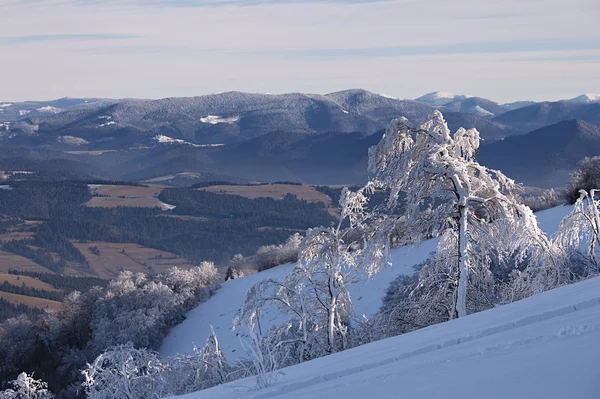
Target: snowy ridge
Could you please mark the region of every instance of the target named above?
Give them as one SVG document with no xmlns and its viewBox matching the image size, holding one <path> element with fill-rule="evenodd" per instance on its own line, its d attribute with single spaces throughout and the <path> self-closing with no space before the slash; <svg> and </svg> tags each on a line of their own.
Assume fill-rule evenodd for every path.
<svg viewBox="0 0 600 399">
<path fill-rule="evenodd" d="M 600 94 L 587 93 L 576 97 L 566 101 L 576 103 L 593 103 L 600 102 Z"/>
<path fill-rule="evenodd" d="M 275 384 L 261 391 L 252 391 L 252 378 L 183 396 L 190 399 L 227 398 L 302 398 L 343 397 L 348 399 L 369 397 L 395 398 L 400 390 L 408 397 L 443 397 L 452 391 L 452 397 L 481 397 L 485 391 L 485 398 L 596 398 L 600 388 L 593 371 L 600 349 L 596 342 L 600 337 L 600 277 L 552 290 L 514 303 L 406 334 L 369 344 L 282 370 L 278 375 Z M 569 379 L 570 384 L 564 384 L 561 377 Z M 514 383 L 497 383 L 501 381 L 513 381 Z"/>
<path fill-rule="evenodd" d="M 435 106 L 440 106 L 445 105 L 457 100 L 463 100 L 468 98 L 471 96 L 462 95 L 458 95 L 450 92 L 444 91 L 438 91 L 436 92 L 428 93 L 414 100 Z"/>
</svg>

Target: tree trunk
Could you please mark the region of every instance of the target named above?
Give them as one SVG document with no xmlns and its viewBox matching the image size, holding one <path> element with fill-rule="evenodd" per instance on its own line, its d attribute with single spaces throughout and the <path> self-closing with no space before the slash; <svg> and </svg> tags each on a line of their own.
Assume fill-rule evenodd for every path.
<svg viewBox="0 0 600 399">
<path fill-rule="evenodd" d="M 337 309 L 336 308 L 336 299 L 334 296 L 331 301 L 331 303 L 328 316 L 328 339 L 330 348 L 330 352 L 333 353 L 335 352 L 334 337 L 335 315 Z"/>
<path fill-rule="evenodd" d="M 459 273 L 458 292 L 458 296 L 456 306 L 459 319 L 467 315 L 467 309 L 466 302 L 467 292 L 468 276 L 467 231 L 468 205 L 459 205 L 460 218 L 459 221 L 458 250 L 458 269 Z"/>
</svg>

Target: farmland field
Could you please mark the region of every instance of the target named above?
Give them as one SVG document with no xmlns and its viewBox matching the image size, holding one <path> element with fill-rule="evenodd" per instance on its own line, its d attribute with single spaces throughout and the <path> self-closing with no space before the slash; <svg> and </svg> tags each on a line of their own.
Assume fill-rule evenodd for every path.
<svg viewBox="0 0 600 399">
<path fill-rule="evenodd" d="M 11 269 L 15 269 L 23 271 L 39 272 L 44 273 L 50 273 L 49 270 L 27 258 L 11 253 L 3 251 L 0 251 L 0 273 L 7 272 Z"/>
<path fill-rule="evenodd" d="M 199 189 L 220 194 L 239 195 L 248 198 L 271 198 L 277 200 L 281 199 L 287 194 L 293 194 L 299 199 L 305 200 L 309 202 L 322 202 L 327 206 L 331 206 L 331 199 L 325 194 L 318 191 L 313 186 L 304 186 L 288 184 L 272 184 L 268 185 L 219 185 L 206 187 Z"/>
<path fill-rule="evenodd" d="M 38 308 L 42 309 L 46 308 L 53 309 L 58 309 L 62 306 L 60 302 L 50 300 L 34 297 L 15 294 L 4 292 L 0 292 L 0 298 L 4 299 L 11 303 L 16 304 L 20 304 L 28 306 L 34 308 Z"/>
<path fill-rule="evenodd" d="M 18 286 L 23 286 L 34 289 L 55 292 L 59 291 L 51 285 L 38 279 L 33 277 L 16 275 L 4 273 L 0 273 L 0 284 L 7 283 L 11 285 Z"/>
<path fill-rule="evenodd" d="M 190 268 L 194 266 L 189 260 L 170 253 L 129 243 L 88 242 L 86 243 L 81 243 L 73 241 L 73 245 L 84 255 L 90 266 L 97 276 L 104 278 L 111 278 L 116 276 L 123 270 L 129 270 L 133 272 L 141 272 L 155 274 L 167 271 L 170 267 Z"/>
<path fill-rule="evenodd" d="M 155 197 L 166 187 L 159 185 L 152 185 L 147 187 L 119 185 L 94 185 L 89 186 L 92 192 L 95 196 L 88 201 L 85 205 L 89 207 L 103 207 L 110 208 L 122 206 L 127 207 L 158 207 L 164 210 L 172 209 L 171 206 L 160 201 Z"/>
</svg>

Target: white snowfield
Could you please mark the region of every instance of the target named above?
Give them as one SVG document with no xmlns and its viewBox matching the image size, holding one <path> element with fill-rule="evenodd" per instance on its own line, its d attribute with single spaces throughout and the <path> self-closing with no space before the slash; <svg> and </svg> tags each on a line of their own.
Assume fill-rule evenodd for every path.
<svg viewBox="0 0 600 399">
<path fill-rule="evenodd" d="M 295 398 L 310 399 L 333 398 L 356 399 L 412 398 L 559 399 L 600 399 L 600 372 L 597 367 L 600 353 L 600 277 L 539 294 L 521 301 L 396 337 L 380 341 L 288 368 L 280 370 L 273 385 L 261 390 L 255 390 L 253 377 L 179 397 L 190 399 L 240 399 Z"/>
<path fill-rule="evenodd" d="M 282 281 L 291 272 L 293 265 L 287 264 L 246 277 L 225 282 L 213 297 L 190 311 L 184 321 L 170 331 L 159 351 L 162 356 L 172 356 L 178 354 L 193 354 L 193 344 L 201 347 L 210 334 L 212 325 L 218 337 L 221 348 L 229 361 L 234 361 L 245 354 L 236 332 L 232 330 L 232 319 L 242 304 L 246 290 L 259 281 L 270 278 Z M 413 266 L 425 261 L 432 252 L 436 250 L 437 239 L 424 241 L 420 246 L 393 249 L 391 256 L 392 266 L 386 268 L 368 280 L 353 284 L 349 288 L 352 297 L 355 314 L 359 317 L 363 315 L 370 317 L 377 313 L 381 305 L 381 300 L 391 281 L 401 274 L 413 274 Z M 573 209 L 569 206 L 561 206 L 537 213 L 540 228 L 548 234 L 554 233 L 558 228 L 561 219 Z M 267 313 L 261 321 L 262 325 L 270 324 L 279 319 Z"/>
<path fill-rule="evenodd" d="M 213 125 L 221 123 L 232 124 L 236 123 L 240 120 L 240 116 L 233 116 L 229 117 L 214 115 L 209 115 L 206 117 L 200 118 L 201 123 L 213 124 Z"/>
</svg>

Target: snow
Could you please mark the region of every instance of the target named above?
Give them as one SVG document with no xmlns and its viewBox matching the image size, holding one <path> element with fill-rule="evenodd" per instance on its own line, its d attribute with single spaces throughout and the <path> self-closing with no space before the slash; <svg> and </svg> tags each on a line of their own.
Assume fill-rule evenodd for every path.
<svg viewBox="0 0 600 399">
<path fill-rule="evenodd" d="M 159 201 L 159 205 L 162 210 L 165 211 L 169 211 L 174 209 L 177 207 L 174 205 L 168 204 L 161 201 Z"/>
<path fill-rule="evenodd" d="M 380 93 L 379 95 L 382 97 L 386 98 L 391 99 L 397 100 L 398 98 L 394 96 L 386 94 Z"/>
<path fill-rule="evenodd" d="M 345 110 L 343 110 L 341 111 L 345 114 L 349 114 L 349 111 Z"/>
<path fill-rule="evenodd" d="M 63 109 L 51 106 L 42 106 L 44 107 L 37 108 L 36 111 L 41 112 L 48 112 L 56 114 L 61 112 L 62 110 Z"/>
<path fill-rule="evenodd" d="M 353 399 L 372 397 L 377 399 L 404 397 L 410 398 L 481 397 L 488 399 L 515 398 L 538 398 L 551 399 L 574 398 L 589 399 L 598 398 L 600 383 L 597 377 L 597 362 L 600 352 L 600 277 L 560 288 L 510 304 L 396 337 L 380 341 L 288 368 L 276 373 L 274 384 L 262 390 L 253 390 L 254 379 L 250 378 L 183 396 L 187 399 L 237 398 L 241 399 L 276 398 L 289 398 L 318 399 L 327 397 Z"/>
<path fill-rule="evenodd" d="M 557 231 L 560 224 L 561 220 L 573 211 L 573 205 L 566 205 L 564 206 L 560 206 L 537 212 L 536 215 L 539 227 L 543 231 L 548 235 L 552 235 Z"/>
<path fill-rule="evenodd" d="M 4 104 L 0 104 L 0 108 L 5 108 L 10 107 L 14 104 L 10 103 L 2 103 Z"/>
<path fill-rule="evenodd" d="M 495 115 L 491 112 L 477 105 L 473 109 L 473 113 L 486 117 L 487 116 L 493 116 Z"/>
<path fill-rule="evenodd" d="M 22 116 L 29 114 L 32 111 L 28 110 L 19 110 L 19 115 Z"/>
<path fill-rule="evenodd" d="M 444 91 L 441 91 L 437 92 L 431 93 L 431 97 L 435 99 L 453 99 L 457 96 L 456 95 L 450 92 Z"/>
<path fill-rule="evenodd" d="M 108 121 L 108 122 L 100 124 L 99 127 L 103 127 L 112 125 L 116 125 L 118 123 L 114 121 Z"/>
<path fill-rule="evenodd" d="M 600 94 L 586 93 L 574 98 L 567 100 L 568 102 L 579 103 L 589 103 L 600 102 Z"/>
<path fill-rule="evenodd" d="M 232 320 L 243 301 L 246 291 L 253 285 L 259 281 L 269 278 L 281 281 L 293 270 L 293 264 L 286 264 L 246 277 L 225 282 L 210 300 L 198 306 L 189 312 L 185 321 L 173 328 L 163 342 L 160 352 L 161 356 L 171 356 L 177 354 L 193 354 L 193 343 L 200 346 L 210 334 L 211 324 L 219 337 L 220 346 L 229 360 L 234 360 L 244 354 L 236 332 L 232 331 Z M 386 268 L 371 279 L 350 285 L 349 290 L 352 296 L 355 313 L 359 315 L 372 316 L 378 311 L 381 304 L 381 299 L 390 282 L 400 274 L 412 274 L 413 266 L 426 260 L 431 252 L 435 251 L 437 244 L 437 240 L 428 240 L 418 247 L 411 247 L 399 248 L 392 251 L 392 261 L 393 267 Z M 266 318 L 272 322 L 276 321 L 276 316 L 270 317 L 267 313 Z"/>
<path fill-rule="evenodd" d="M 61 136 L 56 139 L 60 143 L 69 145 L 74 146 L 80 146 L 89 144 L 89 141 L 86 140 L 82 138 L 73 136 Z"/>
<path fill-rule="evenodd" d="M 458 95 L 450 92 L 444 91 L 439 91 L 433 92 L 420 97 L 415 100 L 421 102 L 436 106 L 440 106 L 445 105 L 453 101 L 457 100 L 461 100 L 471 97 L 464 95 Z"/>
<path fill-rule="evenodd" d="M 236 116 L 228 117 L 212 115 L 208 115 L 207 117 L 201 118 L 200 119 L 201 123 L 214 124 L 225 123 L 229 124 L 233 124 L 240 120 L 240 116 Z"/>
<path fill-rule="evenodd" d="M 153 138 L 153 139 L 159 143 L 162 144 L 180 144 L 192 146 L 197 148 L 201 148 L 218 147 L 223 146 L 223 144 L 196 144 L 192 143 L 179 139 L 178 139 L 163 135 L 158 135 Z"/>
<path fill-rule="evenodd" d="M 270 278 L 281 281 L 292 271 L 293 265 L 287 264 L 242 278 L 225 282 L 212 298 L 193 309 L 187 315 L 186 320 L 174 328 L 164 340 L 160 350 L 161 356 L 171 356 L 177 354 L 192 354 L 193 344 L 202 345 L 210 333 L 211 324 L 219 337 L 220 345 L 228 359 L 234 360 L 243 355 L 241 345 L 236 333 L 232 329 L 232 319 L 243 302 L 246 291 L 258 281 Z M 369 280 L 350 285 L 349 290 L 352 296 L 355 313 L 360 316 L 370 317 L 377 313 L 381 304 L 381 300 L 390 282 L 401 274 L 412 274 L 414 266 L 424 261 L 436 250 L 437 238 L 423 242 L 420 246 L 396 248 L 392 250 L 391 259 L 392 266 L 384 269 Z M 548 234 L 554 234 L 562 218 L 572 211 L 572 206 L 561 206 L 537 213 L 538 223 L 541 229 Z M 268 316 L 265 317 L 273 323 L 277 318 Z"/>
<path fill-rule="evenodd" d="M 10 191 L 14 189 L 14 188 L 8 185 L 0 185 L 0 190 L 5 190 Z"/>
</svg>

